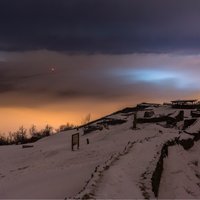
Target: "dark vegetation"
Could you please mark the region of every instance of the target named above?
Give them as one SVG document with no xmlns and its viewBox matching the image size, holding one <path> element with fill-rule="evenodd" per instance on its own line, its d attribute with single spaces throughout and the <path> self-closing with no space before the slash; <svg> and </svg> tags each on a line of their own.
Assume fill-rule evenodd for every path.
<svg viewBox="0 0 200 200">
<path fill-rule="evenodd" d="M 66 123 L 68 124 L 62 125 L 55 131 L 54 130 L 52 126 L 48 125 L 46 125 L 44 129 L 38 131 L 35 125 L 33 125 L 27 130 L 22 125 L 17 131 L 13 132 L 9 132 L 9 134 L 8 135 L 4 134 L 0 134 L 0 146 L 3 145 L 9 145 L 16 144 L 16 145 L 20 144 L 24 144 L 36 142 L 38 140 L 60 132 L 74 129 L 77 127 L 72 124 Z"/>
<path fill-rule="evenodd" d="M 9 132 L 8 136 L 5 136 L 5 134 L 0 135 L 0 145 L 5 145 L 18 144 L 22 144 L 31 143 L 36 141 L 44 137 L 45 137 L 49 136 L 53 134 L 53 129 L 51 126 L 47 125 L 46 124 L 45 128 L 39 131 L 40 130 L 37 130 L 35 125 L 32 125 L 30 129 L 25 129 L 22 125 L 17 131 L 13 132 Z"/>
</svg>

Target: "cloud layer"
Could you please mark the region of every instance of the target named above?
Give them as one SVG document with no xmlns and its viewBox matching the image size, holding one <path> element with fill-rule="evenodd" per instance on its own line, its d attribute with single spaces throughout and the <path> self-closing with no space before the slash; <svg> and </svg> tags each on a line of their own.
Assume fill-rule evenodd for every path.
<svg viewBox="0 0 200 200">
<path fill-rule="evenodd" d="M 197 94 L 200 88 L 200 83 L 198 75 L 200 72 L 199 66 L 200 62 L 200 55 L 189 55 L 157 54 L 140 54 L 118 55 L 71 55 L 49 51 L 31 51 L 33 52 L 13 53 L 7 53 L 5 57 L 5 61 L 1 63 L 0 71 L 1 75 L 0 80 L 0 93 L 1 97 L 0 102 L 0 106 L 25 106 L 23 107 L 42 106 L 50 103 L 69 102 L 76 100 L 82 101 L 84 99 L 91 101 L 100 101 L 104 102 L 113 101 L 126 101 L 126 99 L 137 98 L 141 100 L 152 99 L 169 99 L 175 97 L 177 98 Z"/>
<path fill-rule="evenodd" d="M 200 49 L 200 27 L 196 24 L 199 24 L 200 18 L 199 12 L 200 8 L 200 0 L 153 0 L 149 1 L 145 0 L 67 0 L 19 0 L 15 1 L 11 0 L 0 0 L 0 22 L 1 26 L 0 37 L 0 50 L 5 51 L 16 51 L 37 50 L 44 49 L 56 51 L 62 51 L 70 53 L 102 53 L 121 54 L 137 52 L 167 52 L 176 51 L 197 53 Z"/>
<path fill-rule="evenodd" d="M 22 123 L 21 119 L 25 120 L 24 124 L 31 123 L 46 124 L 50 118 L 52 124 L 55 120 L 57 125 L 66 121 L 65 115 L 72 123 L 80 121 L 81 116 L 91 112 L 93 116 L 98 117 L 126 106 L 132 106 L 142 101 L 169 101 L 176 98 L 198 98 L 200 87 L 199 75 L 200 71 L 200 26 L 198 26 L 200 19 L 200 0 L 82 0 L 0 0 L 0 107 L 2 124 L 6 124 L 9 129 L 11 124 Z M 10 122 L 11 116 L 13 120 Z"/>
</svg>

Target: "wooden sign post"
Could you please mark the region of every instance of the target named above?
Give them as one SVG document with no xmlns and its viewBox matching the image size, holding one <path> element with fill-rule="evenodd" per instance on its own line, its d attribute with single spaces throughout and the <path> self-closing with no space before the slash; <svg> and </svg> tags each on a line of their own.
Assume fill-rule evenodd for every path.
<svg viewBox="0 0 200 200">
<path fill-rule="evenodd" d="M 79 133 L 75 133 L 77 134 L 73 134 L 72 137 L 72 144 L 71 142 L 72 147 L 72 151 L 74 151 L 74 146 L 77 145 L 77 149 L 79 149 Z"/>
<path fill-rule="evenodd" d="M 136 129 L 137 123 L 137 113 L 134 113 L 133 128 L 134 129 Z"/>
</svg>

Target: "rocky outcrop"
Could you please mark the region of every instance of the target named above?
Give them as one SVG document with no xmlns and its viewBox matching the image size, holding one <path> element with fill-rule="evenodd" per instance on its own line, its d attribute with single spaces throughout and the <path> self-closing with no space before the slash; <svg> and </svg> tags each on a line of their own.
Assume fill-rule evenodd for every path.
<svg viewBox="0 0 200 200">
<path fill-rule="evenodd" d="M 174 139 L 165 143 L 162 148 L 161 153 L 160 151 L 160 156 L 155 169 L 152 175 L 151 181 L 152 185 L 152 189 L 154 193 L 155 197 L 158 197 L 160 181 L 162 176 L 163 170 L 163 166 L 164 160 L 168 155 L 168 148 L 172 146 L 179 145 L 180 145 L 186 150 L 190 149 L 194 144 L 196 141 L 200 140 L 200 134 L 196 134 L 193 138 L 183 139 L 179 139 L 181 138 L 177 137 Z"/>
</svg>

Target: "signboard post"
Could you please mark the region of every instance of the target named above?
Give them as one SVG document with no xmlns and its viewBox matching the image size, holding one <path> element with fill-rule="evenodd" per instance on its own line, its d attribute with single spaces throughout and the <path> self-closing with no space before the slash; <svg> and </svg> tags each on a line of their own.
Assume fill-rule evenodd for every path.
<svg viewBox="0 0 200 200">
<path fill-rule="evenodd" d="M 136 129 L 137 123 L 137 113 L 134 113 L 133 128 L 134 129 Z"/>
<path fill-rule="evenodd" d="M 72 137 L 72 144 L 71 142 L 72 151 L 74 151 L 74 146 L 77 145 L 77 149 L 79 149 L 79 133 L 75 133 L 77 134 L 73 134 Z"/>
</svg>

